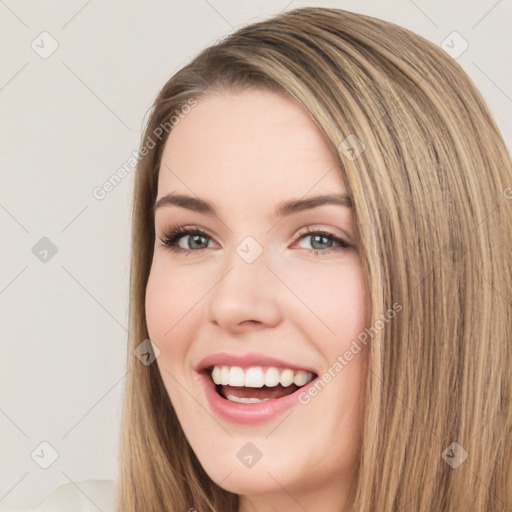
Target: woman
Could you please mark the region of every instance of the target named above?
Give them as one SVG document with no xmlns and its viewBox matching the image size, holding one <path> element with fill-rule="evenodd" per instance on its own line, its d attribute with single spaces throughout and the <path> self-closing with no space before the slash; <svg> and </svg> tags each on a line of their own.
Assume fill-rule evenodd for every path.
<svg viewBox="0 0 512 512">
<path fill-rule="evenodd" d="M 506 147 L 482 98 L 460 67 L 438 47 L 398 26 L 366 16 L 333 9 L 304 8 L 247 26 L 206 50 L 169 80 L 157 98 L 142 141 L 135 187 L 128 371 L 121 442 L 118 512 L 181 510 L 216 511 L 282 510 L 365 511 L 503 511 L 511 509 L 511 400 L 512 170 Z"/>
</svg>

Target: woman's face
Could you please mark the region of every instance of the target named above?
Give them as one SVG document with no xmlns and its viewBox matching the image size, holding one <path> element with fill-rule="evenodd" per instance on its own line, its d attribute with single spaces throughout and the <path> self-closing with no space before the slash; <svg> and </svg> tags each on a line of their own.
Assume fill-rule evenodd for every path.
<svg viewBox="0 0 512 512">
<path fill-rule="evenodd" d="M 166 143 L 160 168 L 155 222 L 156 240 L 146 296 L 146 311 L 149 337 L 161 352 L 156 360 L 169 396 L 190 445 L 210 478 L 223 488 L 241 495 L 241 509 L 268 500 L 289 510 L 319 503 L 338 505 L 355 472 L 362 422 L 366 353 L 364 348 L 348 360 L 344 355 L 365 325 L 363 278 L 358 253 L 351 245 L 355 240 L 352 210 L 341 200 L 334 203 L 310 200 L 319 196 L 342 197 L 346 192 L 335 160 L 316 125 L 293 100 L 261 89 L 236 94 L 227 92 L 207 95 L 174 127 Z M 221 391 L 229 400 L 219 395 L 210 374 L 215 366 L 215 377 L 225 384 Z M 260 402 L 240 403 L 245 398 L 271 398 Z M 161 241 L 178 227 L 183 230 L 168 238 L 169 247 Z M 297 390 L 312 373 L 315 379 Z M 286 398 L 274 398 L 296 390 Z"/>
</svg>

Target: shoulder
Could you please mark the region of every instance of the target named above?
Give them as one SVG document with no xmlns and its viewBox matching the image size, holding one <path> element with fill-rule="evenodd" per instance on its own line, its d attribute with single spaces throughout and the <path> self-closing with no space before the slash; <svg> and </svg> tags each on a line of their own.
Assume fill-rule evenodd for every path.
<svg viewBox="0 0 512 512">
<path fill-rule="evenodd" d="M 96 512 L 101 509 L 104 512 L 115 512 L 116 490 L 115 482 L 111 480 L 87 480 L 85 481 L 65 484 L 57 488 L 42 504 L 37 510 L 37 512 Z"/>
</svg>

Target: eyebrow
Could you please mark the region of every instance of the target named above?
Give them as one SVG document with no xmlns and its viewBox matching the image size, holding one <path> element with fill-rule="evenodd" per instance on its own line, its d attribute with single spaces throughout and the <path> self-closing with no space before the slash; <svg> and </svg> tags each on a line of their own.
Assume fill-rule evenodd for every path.
<svg viewBox="0 0 512 512">
<path fill-rule="evenodd" d="M 304 199 L 294 199 L 280 202 L 274 212 L 275 217 L 282 217 L 287 216 L 309 209 L 325 205 L 335 205 L 344 206 L 348 208 L 353 208 L 353 204 L 351 198 L 345 193 L 340 195 L 322 195 L 311 197 Z M 171 193 L 160 198 L 153 206 L 153 214 L 155 214 L 156 210 L 164 206 L 173 205 L 211 216 L 217 216 L 217 213 L 213 205 L 202 199 L 195 197 L 184 195 Z"/>
</svg>

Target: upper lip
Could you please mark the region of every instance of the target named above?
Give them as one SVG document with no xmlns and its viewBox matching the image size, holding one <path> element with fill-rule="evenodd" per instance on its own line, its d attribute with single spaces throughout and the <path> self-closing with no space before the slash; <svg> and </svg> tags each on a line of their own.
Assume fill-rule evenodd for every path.
<svg viewBox="0 0 512 512">
<path fill-rule="evenodd" d="M 202 359 L 196 367 L 196 371 L 200 372 L 210 367 L 223 365 L 228 366 L 248 367 L 255 366 L 265 366 L 292 369 L 297 371 L 302 370 L 317 374 L 314 370 L 309 367 L 285 361 L 263 354 L 252 353 L 234 354 L 223 352 L 211 354 Z"/>
</svg>

